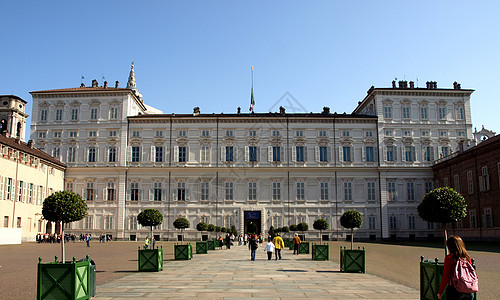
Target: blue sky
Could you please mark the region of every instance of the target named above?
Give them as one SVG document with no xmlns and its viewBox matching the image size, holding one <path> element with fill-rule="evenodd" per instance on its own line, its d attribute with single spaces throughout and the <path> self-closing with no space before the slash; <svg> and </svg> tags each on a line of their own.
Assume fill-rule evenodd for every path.
<svg viewBox="0 0 500 300">
<path fill-rule="evenodd" d="M 145 102 L 167 113 L 189 113 L 198 105 L 203 113 L 233 113 L 239 105 L 244 112 L 249 110 L 251 75 L 250 67 L 254 65 L 255 112 L 277 111 L 276 103 L 287 91 L 298 101 L 297 105 L 287 110 L 320 112 L 324 106 L 329 106 L 332 112 L 350 113 L 372 85 L 376 87 L 389 87 L 394 78 L 418 81 L 418 86 L 424 87 L 426 81 L 438 81 L 438 87 L 451 87 L 454 81 L 461 83 L 462 87 L 476 90 L 471 99 L 473 124 L 480 129 L 481 125 L 500 133 L 498 79 L 500 42 L 499 1 L 211 1 L 88 1 L 77 3 L 73 1 L 2 1 L 0 24 L 1 48 L 0 94 L 14 94 L 28 101 L 28 113 L 32 114 L 30 91 L 80 86 L 82 75 L 87 86 L 96 78 L 101 85 L 103 75 L 111 86 L 117 79 L 123 88 L 126 84 L 131 61 L 135 61 L 136 80 Z"/>
</svg>

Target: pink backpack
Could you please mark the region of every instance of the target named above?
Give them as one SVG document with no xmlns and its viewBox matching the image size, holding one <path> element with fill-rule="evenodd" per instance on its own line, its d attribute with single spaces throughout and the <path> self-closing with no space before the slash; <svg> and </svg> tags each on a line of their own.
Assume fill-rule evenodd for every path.
<svg viewBox="0 0 500 300">
<path fill-rule="evenodd" d="M 478 291 L 478 278 L 476 272 L 474 268 L 467 258 L 463 258 L 458 259 L 451 275 L 451 279 L 454 287 L 461 293 L 474 293 Z"/>
</svg>

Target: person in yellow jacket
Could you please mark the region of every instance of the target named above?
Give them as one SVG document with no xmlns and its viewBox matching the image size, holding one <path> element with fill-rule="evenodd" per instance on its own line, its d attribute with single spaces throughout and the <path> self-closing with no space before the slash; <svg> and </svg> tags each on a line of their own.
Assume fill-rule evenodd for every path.
<svg viewBox="0 0 500 300">
<path fill-rule="evenodd" d="M 273 243 L 275 247 L 275 256 L 276 256 L 275 260 L 280 259 L 281 261 L 281 249 L 285 248 L 284 247 L 284 242 L 282 238 L 281 238 L 279 233 L 277 233 L 277 236 L 273 239 Z"/>
</svg>

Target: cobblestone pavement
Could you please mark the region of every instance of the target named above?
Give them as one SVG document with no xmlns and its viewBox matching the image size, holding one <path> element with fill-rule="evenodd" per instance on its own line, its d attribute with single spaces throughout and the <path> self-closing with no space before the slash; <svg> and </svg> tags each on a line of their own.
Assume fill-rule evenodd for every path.
<svg viewBox="0 0 500 300">
<path fill-rule="evenodd" d="M 250 261 L 250 252 L 246 246 L 235 246 L 228 250 L 221 250 L 211 251 L 207 254 L 194 255 L 193 259 L 188 261 L 165 261 L 163 272 L 145 272 L 137 273 L 97 286 L 96 299 L 140 298 L 148 298 L 159 299 L 168 298 L 187 299 L 192 298 L 215 299 L 236 299 L 249 298 L 272 299 L 317 298 L 340 299 L 419 299 L 419 291 L 409 287 L 403 286 L 370 274 L 360 274 L 340 273 L 338 264 L 330 261 L 311 261 L 311 255 L 304 254 L 296 256 L 292 255 L 292 251 L 283 250 L 283 260 L 267 260 L 267 256 L 262 247 L 259 248 L 256 261 Z"/>
</svg>

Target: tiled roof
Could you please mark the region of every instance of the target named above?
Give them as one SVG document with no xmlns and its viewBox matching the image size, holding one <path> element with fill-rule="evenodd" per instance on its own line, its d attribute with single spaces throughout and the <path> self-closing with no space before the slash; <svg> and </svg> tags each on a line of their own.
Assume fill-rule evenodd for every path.
<svg viewBox="0 0 500 300">
<path fill-rule="evenodd" d="M 41 159 L 52 163 L 62 168 L 66 168 L 66 165 L 53 157 L 35 147 L 32 148 L 28 146 L 28 144 L 21 141 L 18 142 L 16 139 L 7 137 L 3 135 L 0 134 L 0 143 L 23 152 L 28 153 Z"/>
</svg>

